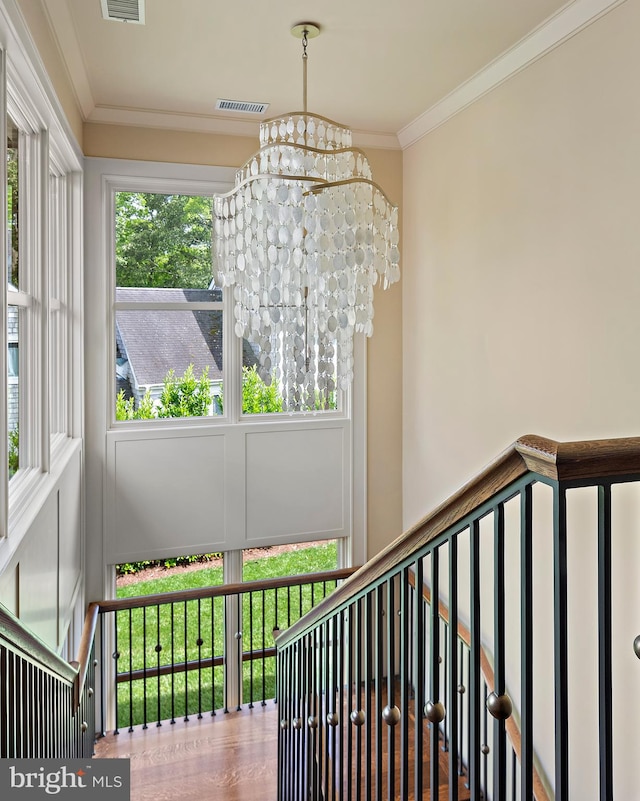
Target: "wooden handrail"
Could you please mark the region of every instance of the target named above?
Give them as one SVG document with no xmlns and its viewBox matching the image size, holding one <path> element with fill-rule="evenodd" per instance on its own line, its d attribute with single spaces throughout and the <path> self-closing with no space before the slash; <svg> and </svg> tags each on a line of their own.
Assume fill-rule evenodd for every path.
<svg viewBox="0 0 640 801">
<path fill-rule="evenodd" d="M 521 734 L 518 726 L 512 714 L 504 723 L 517 758 L 521 764 L 522 758 L 522 747 Z M 480 646 L 480 668 L 488 689 L 492 693 L 495 689 L 495 675 L 491 663 L 483 646 Z M 534 763 L 533 772 L 533 791 L 535 801 L 550 801 L 550 797 Z M 469 629 L 459 621 L 457 636 L 470 650 L 471 647 L 471 634 Z M 440 618 L 449 626 L 449 609 L 441 600 L 438 605 Z M 431 590 L 424 582 L 422 594 L 424 600 L 431 606 Z M 415 575 L 414 571 L 409 571 L 409 582 L 415 590 Z"/>
<path fill-rule="evenodd" d="M 0 604 L 0 641 L 4 642 L 8 648 L 39 667 L 63 681 L 72 684 L 76 681 L 78 669 L 60 657 L 54 651 L 35 635 L 26 629 L 22 622 L 5 607 Z"/>
<path fill-rule="evenodd" d="M 306 615 L 281 634 L 278 640 L 278 647 L 282 647 L 397 566 L 405 559 L 524 475 L 530 473 L 565 482 L 630 475 L 640 475 L 640 437 L 561 443 L 536 435 L 526 435 L 517 440 L 474 478 L 433 511 L 390 544 Z"/>
<path fill-rule="evenodd" d="M 71 663 L 78 671 L 76 676 L 74 688 L 74 709 L 79 708 L 89 666 L 89 662 L 91 657 L 95 634 L 99 613 L 99 604 L 91 603 L 88 608 L 85 618 L 80 644 L 77 661 Z"/>
<path fill-rule="evenodd" d="M 213 586 L 141 596 L 100 601 L 95 602 L 100 613 L 159 605 L 207 598 L 220 597 L 258 591 L 283 588 L 307 584 L 315 584 L 327 581 L 347 579 L 361 568 L 352 567 L 314 573 L 268 579 L 247 581 L 239 583 Z"/>
</svg>

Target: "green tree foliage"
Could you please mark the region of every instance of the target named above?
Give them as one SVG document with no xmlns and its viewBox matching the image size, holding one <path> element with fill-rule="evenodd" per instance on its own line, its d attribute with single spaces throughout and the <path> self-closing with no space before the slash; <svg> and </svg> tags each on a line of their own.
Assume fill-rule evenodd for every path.
<svg viewBox="0 0 640 801">
<path fill-rule="evenodd" d="M 116 194 L 116 280 L 119 287 L 162 287 L 207 288 L 212 278 L 211 241 L 212 199 L 207 197 L 148 193 L 120 192 Z"/>
<path fill-rule="evenodd" d="M 190 364 L 181 378 L 176 378 L 174 371 L 170 370 L 164 380 L 164 386 L 158 410 L 158 417 L 162 418 L 177 417 L 200 417 L 208 415 L 212 400 L 211 386 L 208 377 L 208 367 L 205 368 L 198 379 L 194 374 L 193 365 Z"/>
<path fill-rule="evenodd" d="M 17 427 L 10 431 L 9 430 L 8 439 L 8 463 L 9 479 L 16 473 L 19 468 L 19 431 Z"/>
<path fill-rule="evenodd" d="M 137 407 L 133 398 L 125 398 L 123 389 L 119 392 L 116 398 L 116 420 L 120 421 L 180 417 L 200 417 L 208 415 L 212 401 L 211 387 L 208 377 L 208 367 L 204 369 L 199 379 L 195 376 L 192 363 L 181 377 L 176 377 L 174 371 L 170 370 L 165 377 L 162 395 L 156 408 L 148 389 Z"/>
<path fill-rule="evenodd" d="M 129 420 L 152 419 L 157 416 L 155 410 L 152 398 L 148 389 L 143 397 L 138 407 L 136 408 L 134 398 L 125 398 L 124 390 L 120 390 L 116 398 L 116 420 Z"/>
<path fill-rule="evenodd" d="M 247 414 L 259 414 L 281 412 L 283 408 L 283 400 L 274 382 L 268 387 L 260 377 L 255 366 L 250 367 L 244 366 L 242 370 L 242 413 Z M 223 386 L 217 400 L 222 412 L 224 400 Z"/>
</svg>

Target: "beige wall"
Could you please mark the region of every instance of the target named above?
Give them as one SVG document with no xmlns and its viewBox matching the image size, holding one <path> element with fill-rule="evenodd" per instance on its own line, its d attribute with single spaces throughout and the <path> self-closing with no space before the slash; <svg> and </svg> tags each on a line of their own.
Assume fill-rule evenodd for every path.
<svg viewBox="0 0 640 801">
<path fill-rule="evenodd" d="M 521 434 L 532 432 L 563 440 L 640 434 L 640 244 L 638 217 L 640 190 L 640 109 L 634 82 L 640 71 L 640 3 L 627 1 L 465 110 L 404 152 L 403 405 L 404 414 L 403 509 L 405 527 L 418 520 Z M 570 726 L 575 738 L 571 753 L 572 799 L 597 797 L 597 737 L 591 700 L 596 697 L 595 617 L 597 609 L 593 496 L 578 505 L 569 533 Z M 640 716 L 640 666 L 630 647 L 638 631 L 640 542 L 637 497 L 614 518 L 624 525 L 614 545 L 614 721 L 616 749 L 616 796 L 629 799 L 638 795 L 633 772 L 640 742 L 635 722 Z M 552 661 L 552 646 L 536 641 L 537 704 Z M 553 734 L 535 745 L 547 769 Z M 534 610 L 536 639 L 552 629 Z M 508 575 L 518 575 L 518 554 L 509 562 Z M 552 714 L 536 718 L 536 727 L 554 719 Z M 544 557 L 536 535 L 537 561 Z"/>
<path fill-rule="evenodd" d="M 257 137 L 230 136 L 139 127 L 90 123 L 85 123 L 83 138 L 85 156 L 221 166 L 240 166 L 257 150 L 259 145 Z"/>
<path fill-rule="evenodd" d="M 374 298 L 374 331 L 367 343 L 368 396 L 367 427 L 368 554 L 370 558 L 402 532 L 402 290 L 403 276 L 399 282 L 385 291 L 377 285 Z M 401 205 L 402 197 L 402 152 L 369 148 L 368 153 L 374 180 L 382 186 L 391 201 Z M 401 239 L 401 272 L 403 269 L 403 255 Z M 402 229 L 402 206 L 399 223 Z"/>
<path fill-rule="evenodd" d="M 64 64 L 57 46 L 53 39 L 47 22 L 46 15 L 40 0 L 16 0 L 20 10 L 23 15 L 55 91 L 74 135 L 81 148 L 82 146 L 82 116 Z"/>
<path fill-rule="evenodd" d="M 367 343 L 367 374 L 368 396 L 367 421 L 368 555 L 372 556 L 402 532 L 402 337 L 401 325 L 402 291 L 400 283 L 383 292 L 381 287 L 376 287 L 374 303 L 375 310 L 374 333 Z M 84 149 L 87 156 L 238 167 L 258 149 L 258 138 L 225 136 L 110 125 L 84 124 Z M 393 202 L 400 203 L 402 196 L 402 154 L 399 150 L 368 149 L 374 178 L 384 189 Z"/>
<path fill-rule="evenodd" d="M 638 199 L 640 195 L 640 111 L 632 81 L 640 69 L 637 32 L 640 28 L 640 3 L 625 3 L 436 130 L 404 153 L 404 521 L 410 525 L 521 434 L 533 432 L 562 440 L 640 434 L 640 372 L 637 365 L 640 336 L 640 238 L 638 234 Z"/>
</svg>

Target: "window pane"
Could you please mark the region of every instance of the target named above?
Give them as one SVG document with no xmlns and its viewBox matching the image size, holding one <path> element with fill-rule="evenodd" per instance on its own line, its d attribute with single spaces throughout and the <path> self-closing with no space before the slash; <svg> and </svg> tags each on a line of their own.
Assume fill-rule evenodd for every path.
<svg viewBox="0 0 640 801">
<path fill-rule="evenodd" d="M 186 311 L 140 309 L 116 311 L 116 420 L 174 417 L 200 417 L 221 413 L 222 353 L 222 310 Z M 216 293 L 204 290 L 143 290 L 117 289 L 117 300 L 124 301 L 140 294 L 148 301 L 160 292 L 167 302 L 175 295 L 192 300 L 213 300 Z"/>
<path fill-rule="evenodd" d="M 243 581 L 255 580 L 313 573 L 335 570 L 337 566 L 337 540 L 326 540 L 275 546 L 269 546 L 243 550 Z"/>
<path fill-rule="evenodd" d="M 116 211 L 115 229 L 116 233 L 116 283 L 118 287 L 141 287 L 208 288 L 212 281 L 211 232 L 212 198 L 206 197 L 149 193 L 118 192 L 115 199 Z"/>
<path fill-rule="evenodd" d="M 305 348 L 302 336 L 297 336 L 298 342 L 284 343 L 276 337 L 259 337 L 255 343 L 243 342 L 242 412 L 246 414 L 283 412 L 283 398 L 289 395 L 287 408 L 299 411 L 329 411 L 338 409 L 336 385 L 336 361 L 334 345 L 321 343 Z M 299 392 L 300 371 L 307 372 L 309 379 L 305 394 Z M 281 352 L 276 356 L 278 348 Z"/>
<path fill-rule="evenodd" d="M 19 307 L 8 305 L 7 326 L 8 348 L 7 405 L 9 441 L 8 445 L 9 449 L 8 457 L 9 477 L 13 476 L 19 467 L 19 363 Z"/>
<path fill-rule="evenodd" d="M 17 127 L 11 119 L 7 117 L 7 221 L 8 225 L 7 240 L 7 277 L 8 283 L 14 287 L 19 289 L 19 211 L 18 207 L 19 151 L 19 135 Z"/>
</svg>

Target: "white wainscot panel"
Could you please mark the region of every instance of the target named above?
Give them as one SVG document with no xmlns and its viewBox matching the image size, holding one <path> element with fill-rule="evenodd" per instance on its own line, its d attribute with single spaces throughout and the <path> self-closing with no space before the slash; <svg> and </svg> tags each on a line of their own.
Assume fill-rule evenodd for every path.
<svg viewBox="0 0 640 801">
<path fill-rule="evenodd" d="M 107 563 L 118 563 L 140 559 L 160 558 L 217 549 L 224 541 L 224 436 L 175 437 L 117 440 L 114 445 L 111 479 L 113 492 L 105 553 Z"/>
<path fill-rule="evenodd" d="M 29 530 L 27 543 L 20 559 L 19 590 L 19 609 L 22 622 L 51 647 L 57 649 L 59 642 L 58 617 L 58 492 L 53 492 L 49 496 Z"/>
<path fill-rule="evenodd" d="M 60 641 L 64 639 L 73 610 L 75 595 L 81 577 L 82 561 L 81 482 L 81 453 L 78 451 L 70 462 L 60 481 L 59 488 L 59 568 L 58 573 L 59 595 L 59 625 Z"/>
<path fill-rule="evenodd" d="M 299 541 L 344 536 L 348 533 L 346 526 L 348 489 L 345 471 L 345 431 L 343 427 L 323 428 L 315 429 L 253 433 L 246 434 L 246 536 L 248 541 L 256 542 L 293 537 Z"/>
</svg>

